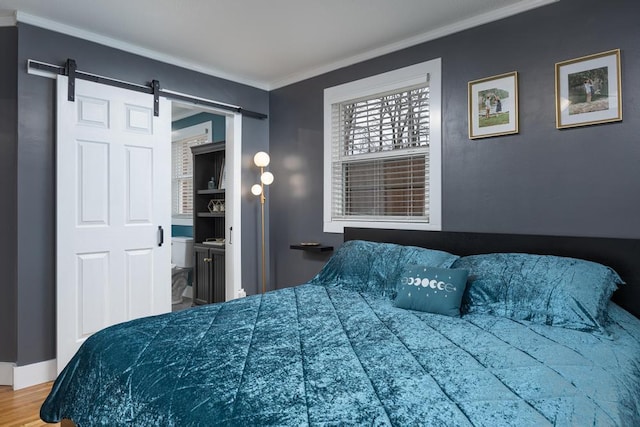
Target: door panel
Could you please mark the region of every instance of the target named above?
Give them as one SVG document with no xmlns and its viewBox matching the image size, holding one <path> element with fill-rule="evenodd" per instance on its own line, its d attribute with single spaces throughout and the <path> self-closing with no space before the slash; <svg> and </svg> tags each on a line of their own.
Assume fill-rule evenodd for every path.
<svg viewBox="0 0 640 427">
<path fill-rule="evenodd" d="M 77 184 L 79 188 L 78 200 L 80 217 L 78 221 L 78 225 L 90 226 L 103 225 L 108 225 L 109 203 L 108 199 L 109 191 L 109 147 L 107 143 L 96 141 L 77 141 L 78 160 L 76 168 L 78 172 Z"/>
<path fill-rule="evenodd" d="M 125 184 L 127 205 L 125 209 L 127 213 L 126 224 L 151 224 L 153 220 L 152 215 L 153 196 L 152 149 L 144 147 L 136 147 L 126 146 L 126 180 Z"/>
<path fill-rule="evenodd" d="M 154 289 L 153 285 L 154 281 L 153 268 L 153 248 L 148 249 L 130 250 L 126 251 L 126 283 L 129 305 L 128 310 L 128 318 L 131 319 L 150 315 L 154 314 L 152 302 Z"/>
<path fill-rule="evenodd" d="M 75 340 L 84 339 L 102 328 L 106 320 L 105 306 L 104 302 L 108 294 L 107 289 L 109 266 L 109 253 L 94 253 L 92 254 L 78 254 L 77 259 L 78 272 L 77 287 L 78 304 L 83 310 L 78 312 L 80 316 L 78 320 Z"/>
<path fill-rule="evenodd" d="M 76 102 L 67 101 L 67 77 L 58 76 L 56 159 L 57 163 L 57 199 L 56 204 L 57 226 L 57 360 L 59 372 L 89 335 L 107 326 L 139 317 L 171 311 L 170 242 L 168 238 L 171 229 L 170 150 L 170 105 L 166 99 L 160 99 L 160 117 L 153 117 L 153 96 L 81 80 L 76 80 Z M 167 232 L 166 243 L 159 247 L 158 226 Z"/>
<path fill-rule="evenodd" d="M 211 267 L 212 273 L 210 281 L 213 297 L 213 302 L 225 302 L 225 252 L 216 250 L 210 249 L 210 257 L 212 265 Z"/>
<path fill-rule="evenodd" d="M 148 134 L 153 134 L 153 111 L 149 108 L 132 105 L 125 105 L 126 111 L 126 131 Z"/>
<path fill-rule="evenodd" d="M 109 101 L 106 99 L 99 99 L 82 96 L 76 96 L 77 108 L 77 124 L 80 125 L 97 127 L 105 129 L 109 128 Z"/>
<path fill-rule="evenodd" d="M 195 244 L 194 249 L 195 260 L 194 267 L 193 294 L 194 304 L 198 305 L 209 304 L 211 301 L 211 290 L 210 286 L 211 278 L 211 262 L 208 248 Z"/>
</svg>

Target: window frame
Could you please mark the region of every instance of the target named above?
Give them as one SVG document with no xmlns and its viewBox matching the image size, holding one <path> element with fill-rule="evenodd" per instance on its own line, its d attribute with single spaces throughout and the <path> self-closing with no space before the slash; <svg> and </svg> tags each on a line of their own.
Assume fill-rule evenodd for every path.
<svg viewBox="0 0 640 427">
<path fill-rule="evenodd" d="M 428 61 L 324 89 L 324 139 L 323 190 L 323 231 L 329 233 L 342 233 L 345 227 L 402 229 L 439 231 L 442 227 L 442 112 L 441 57 Z M 373 220 L 353 219 L 332 219 L 332 213 L 332 142 L 332 108 L 335 104 L 388 92 L 401 90 L 408 87 L 428 82 L 429 86 L 430 137 L 429 152 L 429 221 L 420 222 L 377 219 Z"/>
<path fill-rule="evenodd" d="M 178 143 L 189 138 L 195 138 L 205 134 L 209 135 L 209 142 L 211 142 L 213 135 L 213 122 L 209 120 L 172 131 L 172 147 L 171 149 L 173 154 L 173 144 Z M 172 225 L 193 226 L 193 214 L 179 214 L 174 211 L 175 201 L 173 198 L 174 192 L 174 182 L 176 178 L 174 175 L 174 160 L 172 157 L 171 185 L 172 197 L 172 204 L 171 208 L 172 216 Z M 191 172 L 191 178 L 193 181 L 193 169 Z"/>
</svg>

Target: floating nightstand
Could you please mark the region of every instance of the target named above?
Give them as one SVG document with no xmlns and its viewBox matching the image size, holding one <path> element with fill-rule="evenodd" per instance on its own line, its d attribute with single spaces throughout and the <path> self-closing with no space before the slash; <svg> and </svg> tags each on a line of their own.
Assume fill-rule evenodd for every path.
<svg viewBox="0 0 640 427">
<path fill-rule="evenodd" d="M 311 252 L 319 252 L 317 253 L 325 252 L 329 252 L 334 250 L 333 246 L 328 246 L 313 242 L 308 243 L 304 242 L 303 243 L 295 244 L 290 245 L 290 249 L 301 250 Z"/>
</svg>

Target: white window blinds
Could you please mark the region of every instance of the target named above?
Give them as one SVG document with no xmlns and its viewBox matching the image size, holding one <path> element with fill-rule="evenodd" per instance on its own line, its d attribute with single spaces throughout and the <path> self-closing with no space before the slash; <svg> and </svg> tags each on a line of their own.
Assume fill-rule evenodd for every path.
<svg viewBox="0 0 640 427">
<path fill-rule="evenodd" d="M 197 145 L 205 143 L 211 139 L 209 134 L 203 134 L 186 138 L 172 142 L 172 215 L 179 215 L 190 216 L 193 212 L 193 171 L 191 147 Z"/>
<path fill-rule="evenodd" d="M 331 108 L 331 214 L 333 220 L 347 220 L 429 222 L 429 193 L 430 91 L 428 81 L 419 84 L 358 99 L 333 104 Z"/>
</svg>

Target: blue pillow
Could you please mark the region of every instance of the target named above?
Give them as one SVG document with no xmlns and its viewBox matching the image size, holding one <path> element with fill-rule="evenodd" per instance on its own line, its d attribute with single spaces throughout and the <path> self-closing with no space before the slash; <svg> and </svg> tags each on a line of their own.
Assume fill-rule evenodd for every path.
<svg viewBox="0 0 640 427">
<path fill-rule="evenodd" d="M 388 243 L 382 243 L 358 240 L 351 240 L 344 243 L 329 260 L 318 274 L 309 283 L 327 286 L 338 286 L 348 289 L 369 294 L 394 298 L 396 291 L 396 285 L 405 266 L 411 264 L 418 264 L 427 266 L 447 268 L 451 266 L 458 256 L 443 251 Z"/>
<path fill-rule="evenodd" d="M 460 316 L 460 305 L 465 289 L 468 272 L 463 269 L 438 268 L 418 265 L 406 266 L 397 287 L 397 295 L 394 301 L 396 307 L 452 316 Z"/>
<path fill-rule="evenodd" d="M 469 270 L 469 283 L 463 303 L 463 312 L 499 315 L 518 320 L 524 320 L 539 324 L 558 326 L 585 331 L 595 331 L 606 332 L 603 327 L 605 321 L 608 302 L 617 285 L 624 283 L 615 271 L 601 264 L 579 259 L 545 255 L 537 255 L 518 253 L 495 253 L 462 257 L 453 264 L 454 268 L 464 268 Z"/>
</svg>

